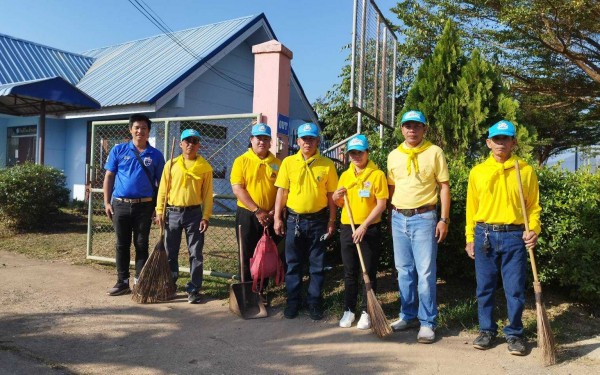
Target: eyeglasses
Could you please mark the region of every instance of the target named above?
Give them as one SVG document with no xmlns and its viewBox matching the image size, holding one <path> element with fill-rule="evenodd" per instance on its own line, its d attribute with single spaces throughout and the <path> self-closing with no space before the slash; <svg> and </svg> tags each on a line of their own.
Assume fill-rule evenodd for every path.
<svg viewBox="0 0 600 375">
<path fill-rule="evenodd" d="M 193 137 L 187 137 L 189 138 L 185 138 L 183 141 L 189 144 L 193 144 L 194 145 L 199 144 L 200 139 Z"/>
</svg>

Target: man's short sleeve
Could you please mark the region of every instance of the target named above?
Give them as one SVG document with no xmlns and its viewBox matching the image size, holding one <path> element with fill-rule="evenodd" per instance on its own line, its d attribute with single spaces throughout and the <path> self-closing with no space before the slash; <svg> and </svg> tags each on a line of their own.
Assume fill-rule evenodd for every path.
<svg viewBox="0 0 600 375">
<path fill-rule="evenodd" d="M 105 164 L 104 167 L 106 170 L 111 172 L 116 173 L 118 169 L 118 164 L 117 151 L 116 153 L 117 146 L 114 146 L 109 153 L 109 155 Z"/>
<path fill-rule="evenodd" d="M 279 188 L 283 188 L 284 189 L 289 190 L 290 186 L 290 184 L 288 172 L 288 166 L 289 162 L 288 158 L 285 158 L 282 162 L 275 182 L 275 186 Z"/>
<path fill-rule="evenodd" d="M 239 158 L 236 158 L 233 164 L 230 175 L 230 181 L 231 185 L 246 185 L 245 180 L 243 174 L 243 166 L 242 157 L 237 157 Z"/>
</svg>

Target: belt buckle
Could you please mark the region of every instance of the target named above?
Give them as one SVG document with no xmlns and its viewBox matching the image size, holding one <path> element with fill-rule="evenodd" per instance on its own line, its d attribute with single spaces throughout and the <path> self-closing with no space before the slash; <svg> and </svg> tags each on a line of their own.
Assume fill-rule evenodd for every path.
<svg viewBox="0 0 600 375">
<path fill-rule="evenodd" d="M 499 231 L 504 231 L 503 225 L 499 225 L 493 224 L 492 227 L 492 231 L 501 232 Z"/>
</svg>

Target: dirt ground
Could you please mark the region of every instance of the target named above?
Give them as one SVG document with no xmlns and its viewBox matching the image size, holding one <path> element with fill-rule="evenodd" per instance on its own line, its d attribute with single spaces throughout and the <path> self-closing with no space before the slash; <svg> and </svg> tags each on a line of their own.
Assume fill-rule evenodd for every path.
<svg viewBox="0 0 600 375">
<path fill-rule="evenodd" d="M 181 293 L 179 299 L 168 303 L 149 305 L 138 305 L 129 296 L 109 297 L 104 292 L 114 284 L 114 274 L 86 266 L 32 259 L 18 254 L 0 251 L 0 374 L 310 374 L 386 374 L 398 373 L 423 374 L 600 374 L 600 335 L 560 347 L 560 364 L 546 368 L 540 366 L 540 352 L 531 342 L 531 352 L 523 358 L 509 355 L 503 342 L 487 352 L 472 349 L 473 334 L 438 332 L 439 339 L 432 345 L 416 344 L 416 331 L 397 333 L 384 341 L 369 332 L 337 328 L 337 317 L 329 317 L 317 323 L 304 314 L 293 320 L 284 319 L 281 311 L 273 309 L 269 318 L 245 321 L 228 312 L 227 300 L 209 300 L 199 305 L 190 305 Z"/>
</svg>

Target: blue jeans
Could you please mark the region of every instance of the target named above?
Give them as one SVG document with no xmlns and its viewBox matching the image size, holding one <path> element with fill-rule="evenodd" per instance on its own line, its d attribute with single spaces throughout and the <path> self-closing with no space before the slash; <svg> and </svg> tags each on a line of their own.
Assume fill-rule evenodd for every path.
<svg viewBox="0 0 600 375">
<path fill-rule="evenodd" d="M 408 217 L 394 211 L 392 213 L 392 231 L 395 265 L 398 275 L 401 307 L 399 317 L 406 322 L 418 318 L 421 325 L 434 329 L 438 314 L 436 298 L 436 272 L 437 240 L 435 236 L 435 230 L 437 223 L 437 212 L 434 210 Z"/>
<path fill-rule="evenodd" d="M 188 247 L 190 271 L 190 282 L 187 283 L 186 290 L 189 293 L 195 293 L 199 292 L 202 286 L 203 278 L 203 256 L 204 234 L 200 232 L 199 226 L 202 218 L 202 208 L 196 208 L 192 210 L 181 212 L 167 210 L 167 217 L 165 221 L 165 240 L 169 263 L 171 271 L 175 279 L 177 279 L 179 266 L 178 261 L 182 232 L 185 229 L 186 241 Z"/>
<path fill-rule="evenodd" d="M 507 337 L 515 336 L 520 338 L 523 334 L 522 312 L 524 308 L 525 298 L 527 254 L 522 236 L 524 231 L 496 232 L 491 231 L 487 232 L 483 227 L 475 226 L 475 265 L 477 285 L 476 292 L 478 303 L 478 315 L 480 331 L 486 331 L 496 335 L 498 327 L 493 317 L 494 305 L 494 299 L 499 272 L 501 273 L 504 291 L 507 302 L 507 308 L 509 324 L 503 330 Z M 489 248 L 485 251 L 484 242 L 486 235 L 488 236 Z"/>
<path fill-rule="evenodd" d="M 287 269 L 285 279 L 287 294 L 287 305 L 300 307 L 302 300 L 301 294 L 302 290 L 302 284 L 303 270 L 307 263 L 310 277 L 307 295 L 307 302 L 309 306 L 316 305 L 320 305 L 322 290 L 324 283 L 324 269 L 325 241 L 321 241 L 320 237 L 327 232 L 327 215 L 322 218 L 307 220 L 290 215 L 287 220 L 286 231 L 285 250 Z"/>
</svg>

